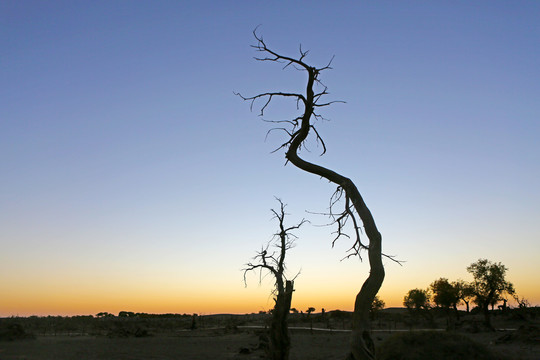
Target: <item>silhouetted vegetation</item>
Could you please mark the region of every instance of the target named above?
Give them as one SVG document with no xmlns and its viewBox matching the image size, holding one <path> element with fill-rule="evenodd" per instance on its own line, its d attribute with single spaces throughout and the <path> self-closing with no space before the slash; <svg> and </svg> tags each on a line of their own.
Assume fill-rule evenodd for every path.
<svg viewBox="0 0 540 360">
<path fill-rule="evenodd" d="M 279 223 L 279 231 L 274 234 L 273 241 L 269 242 L 254 258 L 254 262 L 247 263 L 244 272 L 244 280 L 246 283 L 246 273 L 252 271 L 257 270 L 269 272 L 275 278 L 274 301 L 275 304 L 272 310 L 272 318 L 269 333 L 269 347 L 268 345 L 269 358 L 275 360 L 286 360 L 289 358 L 290 346 L 290 336 L 287 321 L 291 306 L 292 297 L 294 289 L 294 279 L 288 280 L 285 273 L 286 267 L 285 259 L 287 253 L 294 245 L 294 239 L 296 236 L 291 232 L 301 227 L 305 220 L 300 221 L 298 224 L 288 227 L 284 223 L 286 214 L 285 209 L 286 205 L 279 199 L 277 199 L 280 205 L 280 211 L 272 210 L 272 212 Z M 277 251 L 272 250 L 273 247 L 277 248 Z"/>
<path fill-rule="evenodd" d="M 457 359 L 464 360 L 490 360 L 501 359 L 490 352 L 485 346 L 475 342 L 465 336 L 453 333 L 426 331 L 420 332 L 411 332 L 396 334 L 384 341 L 378 349 L 377 355 L 377 359 L 382 360 L 453 360 Z"/>
<path fill-rule="evenodd" d="M 466 312 L 469 313 L 470 309 L 470 301 L 474 296 L 473 288 L 471 284 L 463 280 L 460 279 L 452 283 L 452 285 L 455 289 L 458 297 L 460 301 L 462 301 L 466 306 Z"/>
<path fill-rule="evenodd" d="M 264 312 L 241 315 L 222 314 L 197 316 L 198 329 L 190 330 L 193 315 L 167 314 L 136 314 L 132 317 L 113 315 L 102 316 L 44 317 L 16 317 L 0 319 L 0 328 L 4 329 L 7 324 L 19 324 L 9 329 L 18 336 L 2 345 L 2 349 L 18 349 L 17 352 L 1 353 L 7 358 L 54 358 L 59 360 L 85 357 L 80 355 L 80 345 L 91 346 L 94 351 L 98 350 L 103 354 L 102 358 L 143 358 L 137 351 L 144 351 L 147 359 L 152 357 L 152 346 L 169 347 L 169 355 L 160 358 L 204 359 L 207 354 L 217 352 L 208 348 L 217 343 L 222 344 L 220 348 L 260 358 L 269 346 L 267 332 L 272 315 Z M 376 342 L 380 358 L 408 359 L 413 358 L 428 359 L 434 346 L 442 352 L 432 359 L 461 358 L 462 351 L 470 351 L 470 356 L 477 349 L 483 350 L 487 346 L 492 352 L 513 355 L 509 359 L 537 360 L 540 341 L 539 322 L 540 308 L 511 307 L 506 310 L 492 310 L 493 324 L 499 331 L 488 331 L 484 324 L 482 310 L 478 308 L 469 314 L 461 310 L 461 319 L 452 333 L 461 335 L 457 338 L 445 331 L 446 315 L 442 308 L 431 306 L 428 310 L 432 316 L 433 331 L 422 331 L 431 325 L 424 317 L 417 318 L 405 308 L 386 308 L 379 311 L 375 320 L 371 322 L 373 338 Z M 353 326 L 353 312 L 340 310 L 320 311 L 309 314 L 290 313 L 288 320 L 292 338 L 291 357 L 298 359 L 326 358 L 310 349 L 314 347 L 333 359 L 336 353 L 346 354 L 349 332 Z M 41 355 L 42 346 L 47 343 L 56 345 L 43 350 L 48 354 L 66 353 L 72 355 L 64 357 Z M 45 334 L 46 341 L 26 341 L 30 338 L 20 334 L 33 334 L 39 338 Z M 186 355 L 184 348 L 176 345 L 180 338 L 183 345 L 190 347 L 193 357 Z M 205 358 L 219 359 L 226 358 L 227 354 L 219 352 L 220 356 L 209 356 Z M 232 348 L 228 345 L 232 340 L 238 345 Z M 317 356 L 305 355 L 308 350 Z M 395 333 L 403 334 L 391 340 Z M 31 353 L 25 349 L 35 349 Z"/>
<path fill-rule="evenodd" d="M 382 238 L 371 213 L 358 189 L 352 180 L 330 169 L 308 161 L 300 157 L 300 151 L 306 144 L 308 138 L 313 138 L 322 146 L 322 154 L 326 153 L 326 146 L 316 127 L 317 121 L 323 119 L 318 110 L 340 101 L 323 102 L 322 98 L 328 95 L 327 88 L 320 80 L 320 76 L 323 71 L 330 69 L 331 60 L 326 66 L 314 67 L 304 61 L 308 53 L 300 48 L 298 57 L 291 57 L 280 54 L 269 48 L 261 36 L 253 32 L 256 40 L 255 50 L 263 55 L 255 60 L 283 64 L 283 69 L 292 68 L 305 72 L 307 76 L 305 91 L 301 93 L 276 91 L 262 93 L 248 98 L 238 94 L 243 99 L 251 102 L 251 109 L 256 101 L 261 100 L 260 114 L 261 118 L 273 99 L 293 100 L 301 113 L 286 120 L 266 120 L 279 126 L 273 130 L 283 131 L 288 138 L 275 151 L 284 149 L 287 161 L 303 171 L 316 175 L 338 186 L 331 198 L 329 215 L 337 226 L 335 242 L 342 237 L 354 239 L 349 256 L 360 256 L 361 251 L 367 251 L 370 267 L 370 271 L 355 300 L 351 346 L 348 360 L 373 359 L 374 345 L 370 332 L 370 311 L 371 305 L 384 280 L 385 273 L 382 261 Z M 360 237 L 361 232 L 367 236 L 368 244 Z M 346 230 L 349 225 L 352 236 L 348 235 Z"/>
<path fill-rule="evenodd" d="M 451 330 L 454 326 L 454 319 L 453 314 L 458 321 L 460 316 L 457 306 L 460 301 L 459 294 L 459 289 L 457 288 L 445 278 L 441 278 L 436 280 L 429 286 L 433 296 L 433 300 L 434 304 L 445 312 L 447 316 L 447 327 Z"/>
<path fill-rule="evenodd" d="M 34 335 L 27 332 L 20 323 L 7 320 L 8 321 L 4 320 L 0 322 L 0 341 L 12 341 L 26 339 L 32 339 L 36 337 Z"/>
<path fill-rule="evenodd" d="M 37 317 L 39 316 L 5 318 L 0 320 L 0 327 L 2 331 L 2 338 L 9 335 L 15 339 L 25 337 L 24 334 L 45 335 L 70 335 L 86 335 L 116 337 L 142 337 L 157 333 L 173 332 L 190 328 L 191 320 L 191 315 L 134 313 L 130 316 L 126 316 L 125 312 L 120 312 L 118 316 L 108 313 L 99 313 L 95 316 L 89 315 L 68 317 L 64 316 L 53 316 Z"/>
<path fill-rule="evenodd" d="M 374 297 L 370 310 L 370 312 L 372 320 L 376 318 L 378 314 L 385 306 L 385 302 L 377 296 Z"/>
<path fill-rule="evenodd" d="M 447 278 L 440 278 L 434 281 L 427 290 L 413 289 L 406 294 L 403 302 L 413 316 L 411 320 L 418 323 L 418 315 L 422 315 L 424 319 L 432 322 L 434 316 L 438 316 L 439 311 L 447 317 L 446 324 L 448 330 L 458 329 L 462 331 L 477 332 L 492 330 L 491 318 L 492 314 L 497 315 L 511 313 L 512 318 L 524 320 L 535 317 L 535 311 L 528 311 L 529 305 L 527 300 L 517 295 L 512 284 L 506 278 L 507 267 L 500 263 L 493 263 L 485 259 L 481 259 L 466 268 L 473 276 L 472 283 L 461 280 L 449 282 Z M 466 306 L 466 314 L 471 314 L 475 318 L 467 318 L 460 322 L 461 314 L 457 307 L 463 302 Z M 505 295 L 513 297 L 519 307 L 509 313 L 508 299 Z M 475 316 L 483 314 L 483 322 L 478 321 Z M 470 301 L 477 305 L 471 311 L 469 305 Z M 495 312 L 495 304 L 502 303 Z M 455 319 L 450 315 L 455 313 Z"/>
<path fill-rule="evenodd" d="M 497 344 L 510 343 L 515 342 L 527 344 L 540 344 L 540 327 L 536 325 L 529 324 L 523 325 L 518 328 L 517 331 L 508 333 L 500 337 L 496 342 Z"/>
<path fill-rule="evenodd" d="M 506 280 L 506 271 L 508 270 L 502 263 L 493 263 L 485 259 L 480 259 L 466 268 L 473 275 L 474 279 L 472 283 L 472 292 L 474 295 L 474 302 L 482 309 L 485 319 L 485 325 L 492 328 L 489 308 L 490 304 L 493 307 L 496 303 L 502 300 L 504 294 L 514 295 L 515 291 L 512 283 Z"/>
<path fill-rule="evenodd" d="M 433 295 L 433 302 L 438 306 L 442 308 L 447 310 L 451 308 L 455 308 L 459 300 L 457 291 L 455 287 L 445 278 L 441 278 L 434 281 L 430 286 L 431 291 Z"/>
<path fill-rule="evenodd" d="M 430 306 L 430 293 L 426 290 L 416 288 L 411 290 L 404 296 L 403 304 L 408 310 L 419 312 L 423 310 L 428 310 Z"/>
</svg>

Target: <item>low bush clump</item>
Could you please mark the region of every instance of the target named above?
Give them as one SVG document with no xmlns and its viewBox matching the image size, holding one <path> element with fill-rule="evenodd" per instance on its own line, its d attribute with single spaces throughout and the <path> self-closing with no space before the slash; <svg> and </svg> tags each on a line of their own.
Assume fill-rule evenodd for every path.
<svg viewBox="0 0 540 360">
<path fill-rule="evenodd" d="M 495 341 L 497 344 L 519 342 L 523 343 L 538 344 L 540 343 L 540 327 L 533 325 L 526 325 L 518 327 L 518 330 L 510 332 L 504 335 Z"/>
<path fill-rule="evenodd" d="M 35 337 L 31 334 L 27 333 L 21 325 L 17 323 L 12 323 L 10 324 L 0 324 L 0 341 L 11 341 L 23 339 L 32 339 Z"/>
<path fill-rule="evenodd" d="M 110 338 L 116 338 L 135 337 L 139 338 L 140 337 L 146 337 L 151 336 L 148 331 L 144 328 L 140 327 L 135 324 L 125 324 L 121 322 L 117 322 L 119 323 L 113 324 L 116 326 L 111 327 L 108 331 L 106 335 Z"/>
<path fill-rule="evenodd" d="M 475 342 L 465 336 L 453 333 L 428 331 L 419 331 L 397 334 L 385 340 L 382 344 L 378 346 L 378 355 L 377 359 L 384 360 L 430 360 L 434 359 L 443 360 L 453 360 L 457 359 L 466 360 L 494 360 L 502 358 L 494 356 L 484 345 Z"/>
</svg>

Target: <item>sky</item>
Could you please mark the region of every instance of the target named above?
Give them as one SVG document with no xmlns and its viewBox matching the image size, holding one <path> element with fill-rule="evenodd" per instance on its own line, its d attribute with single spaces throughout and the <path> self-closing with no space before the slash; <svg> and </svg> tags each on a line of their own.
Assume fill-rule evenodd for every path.
<svg viewBox="0 0 540 360">
<path fill-rule="evenodd" d="M 0 1 L 0 316 L 67 315 L 127 311 L 154 313 L 249 313 L 272 308 L 272 278 L 249 273 L 245 287 L 242 269 L 278 229 L 270 210 L 278 206 L 275 196 L 288 205 L 286 223 L 293 225 L 304 218 L 310 221 L 295 232 L 297 245 L 287 253 L 288 277 L 296 277 L 292 307 L 352 310 L 355 296 L 369 272 L 368 264 L 354 257 L 343 261 L 351 242 L 343 238 L 332 247 L 334 229 L 324 215 L 336 186 L 285 163 L 283 151 L 271 152 L 286 139 L 258 116 L 258 102 L 253 110 L 233 92 L 248 96 L 268 91 L 304 91 L 306 74 L 280 65 L 255 61 L 253 29 L 262 36 L 269 47 L 287 56 L 299 56 L 299 46 L 310 52 L 304 61 L 314 66 L 324 67 L 333 56 L 332 68 L 320 76 L 330 93 L 326 99 L 346 101 L 324 108 L 317 127 L 327 146 L 327 154 L 320 156 L 321 147 L 312 141 L 301 155 L 351 178 L 361 192 L 383 236 L 383 251 L 404 262 L 400 265 L 385 259 L 386 278 L 378 295 L 390 306 L 402 306 L 403 296 L 412 288 L 426 288 L 437 278 L 473 280 L 466 267 L 481 258 L 503 263 L 519 295 L 540 306 L 540 188 L 540 45 L 540 3 L 536 1 L 487 1 Z M 264 118 L 268 120 L 296 117 L 295 104 L 275 101 Z"/>
</svg>

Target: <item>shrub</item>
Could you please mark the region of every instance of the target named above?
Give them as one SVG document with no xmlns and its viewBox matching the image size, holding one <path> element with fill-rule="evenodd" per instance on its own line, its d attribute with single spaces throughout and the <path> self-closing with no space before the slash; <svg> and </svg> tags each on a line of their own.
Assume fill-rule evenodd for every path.
<svg viewBox="0 0 540 360">
<path fill-rule="evenodd" d="M 2 323 L 0 326 L 0 341 L 11 341 L 23 339 L 33 339 L 34 335 L 27 333 L 21 325 L 17 323 L 13 323 L 9 324 Z"/>
<path fill-rule="evenodd" d="M 430 360 L 434 359 L 443 360 L 453 360 L 457 359 L 466 360 L 498 360 L 502 358 L 494 356 L 484 345 L 475 342 L 465 336 L 453 333 L 428 331 L 421 331 L 397 334 L 385 340 L 378 348 L 378 354 L 377 359 L 384 360 Z"/>
</svg>

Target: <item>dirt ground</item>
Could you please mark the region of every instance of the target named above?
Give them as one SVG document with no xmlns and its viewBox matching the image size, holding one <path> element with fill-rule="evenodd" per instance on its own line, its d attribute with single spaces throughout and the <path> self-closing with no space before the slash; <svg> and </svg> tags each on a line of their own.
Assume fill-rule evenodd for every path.
<svg viewBox="0 0 540 360">
<path fill-rule="evenodd" d="M 234 332 L 221 330 L 200 330 L 140 338 L 115 338 L 84 336 L 39 336 L 33 340 L 22 340 L 0 343 L 0 360 L 35 360 L 40 359 L 63 360 L 101 360 L 106 359 L 139 360 L 146 359 L 157 360 L 172 359 L 191 360 L 262 359 L 264 352 L 258 348 L 259 338 L 255 330 L 242 329 Z M 326 360 L 343 359 L 347 351 L 349 338 L 349 332 L 314 332 L 299 330 L 292 330 L 292 339 L 291 360 Z M 511 333 L 497 332 L 490 333 L 466 334 L 474 340 L 484 344 L 497 353 L 505 355 L 510 359 L 523 360 L 540 360 L 540 344 L 509 340 L 497 343 L 498 339 L 509 337 Z M 374 332 L 374 340 L 379 344 L 391 334 L 387 332 Z"/>
</svg>

